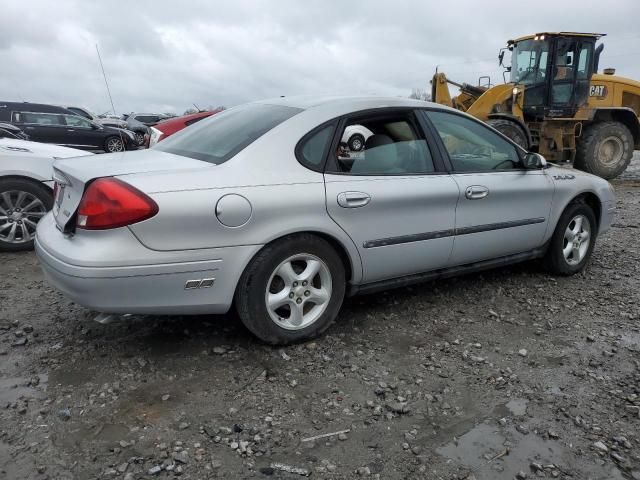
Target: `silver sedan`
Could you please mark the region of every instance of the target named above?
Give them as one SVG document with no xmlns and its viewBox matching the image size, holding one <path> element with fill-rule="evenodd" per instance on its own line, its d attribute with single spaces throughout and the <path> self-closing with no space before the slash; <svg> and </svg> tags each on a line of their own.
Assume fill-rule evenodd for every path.
<svg viewBox="0 0 640 480">
<path fill-rule="evenodd" d="M 337 316 L 345 295 L 364 293 L 539 258 L 554 274 L 571 275 L 585 268 L 598 236 L 610 227 L 615 206 L 613 190 L 603 178 L 549 164 L 538 154 L 528 153 L 485 124 L 465 114 L 435 104 L 398 98 L 302 97 L 252 103 L 227 110 L 178 133 L 149 150 L 56 161 L 54 175 L 58 186 L 53 211 L 38 224 L 36 250 L 49 281 L 72 300 L 93 310 L 113 314 L 193 314 L 226 313 L 234 304 L 243 323 L 259 338 L 274 345 L 310 339 L 327 329 Z M 370 130 L 363 147 L 353 151 L 342 142 L 345 130 Z"/>
</svg>

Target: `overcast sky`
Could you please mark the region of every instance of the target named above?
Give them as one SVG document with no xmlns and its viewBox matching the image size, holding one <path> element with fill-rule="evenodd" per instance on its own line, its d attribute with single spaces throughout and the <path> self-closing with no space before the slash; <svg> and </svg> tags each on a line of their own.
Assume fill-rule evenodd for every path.
<svg viewBox="0 0 640 480">
<path fill-rule="evenodd" d="M 593 31 L 607 33 L 601 67 L 614 66 L 620 75 L 640 80 L 640 0 L 542 0 L 527 2 L 392 0 L 341 1 L 327 0 L 236 0 L 229 2 L 203 0 L 107 0 L 97 1 L 75 0 L 0 0 L 0 100 L 21 100 L 82 105 L 101 113 L 111 108 L 94 46 L 98 43 L 117 112 L 142 111 L 170 111 L 181 113 L 194 103 L 202 107 L 235 104 L 273 96 L 315 93 L 347 94 L 358 93 L 408 96 L 413 87 L 426 88 L 437 64 L 451 79 L 476 83 L 479 75 L 491 75 L 493 83 L 501 82 L 502 74 L 495 57 L 508 38 L 547 30 Z"/>
</svg>

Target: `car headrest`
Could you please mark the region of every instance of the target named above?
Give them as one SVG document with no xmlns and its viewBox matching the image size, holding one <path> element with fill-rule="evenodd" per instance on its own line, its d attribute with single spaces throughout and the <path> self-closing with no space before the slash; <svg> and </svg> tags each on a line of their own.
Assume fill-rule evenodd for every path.
<svg viewBox="0 0 640 480">
<path fill-rule="evenodd" d="M 383 134 L 374 134 L 367 139 L 365 143 L 365 150 L 385 145 L 394 144 L 393 140 L 388 136 Z"/>
</svg>

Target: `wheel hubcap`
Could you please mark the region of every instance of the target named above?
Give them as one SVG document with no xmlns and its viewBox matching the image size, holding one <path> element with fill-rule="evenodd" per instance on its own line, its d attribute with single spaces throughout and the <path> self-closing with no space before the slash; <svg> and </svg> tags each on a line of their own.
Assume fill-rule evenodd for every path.
<svg viewBox="0 0 640 480">
<path fill-rule="evenodd" d="M 278 326 L 288 330 L 298 330 L 306 328 L 315 322 L 324 312 L 328 306 L 332 291 L 332 281 L 329 267 L 319 258 L 310 254 L 299 254 L 290 257 L 278 265 L 268 281 L 265 296 L 266 307 L 270 317 Z"/>
<path fill-rule="evenodd" d="M 578 265 L 585 257 L 589 248 L 590 242 L 591 232 L 589 220 L 583 215 L 578 215 L 571 220 L 565 232 L 563 244 L 563 254 L 566 261 L 569 265 Z"/>
<path fill-rule="evenodd" d="M 123 144 L 121 140 L 119 139 L 114 139 L 116 138 L 109 140 L 107 146 L 109 151 L 112 152 L 118 152 L 123 150 Z"/>
<path fill-rule="evenodd" d="M 624 146 L 622 141 L 619 137 L 611 136 L 604 139 L 601 143 L 598 150 L 598 160 L 605 165 L 610 166 L 619 163 L 622 159 L 624 151 Z"/>
<path fill-rule="evenodd" d="M 34 239 L 37 222 L 46 214 L 47 210 L 42 201 L 32 194 L 22 191 L 5 191 L 0 194 L 0 240 L 10 243 L 25 243 Z"/>
<path fill-rule="evenodd" d="M 352 145 L 354 150 L 359 150 L 362 148 L 362 144 L 360 140 L 359 139 L 355 139 L 357 140 L 352 141 Z"/>
</svg>

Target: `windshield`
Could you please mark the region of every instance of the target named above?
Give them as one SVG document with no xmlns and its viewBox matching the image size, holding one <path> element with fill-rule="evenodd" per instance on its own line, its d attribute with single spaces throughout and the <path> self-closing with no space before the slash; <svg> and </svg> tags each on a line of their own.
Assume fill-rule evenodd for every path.
<svg viewBox="0 0 640 480">
<path fill-rule="evenodd" d="M 549 41 L 531 39 L 518 42 L 512 52 L 512 59 L 511 82 L 513 83 L 529 85 L 544 82 L 548 60 L 549 46 Z"/>
<path fill-rule="evenodd" d="M 194 125 L 184 129 L 158 144 L 153 148 L 162 151 L 218 164 L 225 162 L 273 128 L 303 110 L 300 109 L 276 105 L 256 104 L 247 104 L 224 111 L 201 121 Z"/>
</svg>

